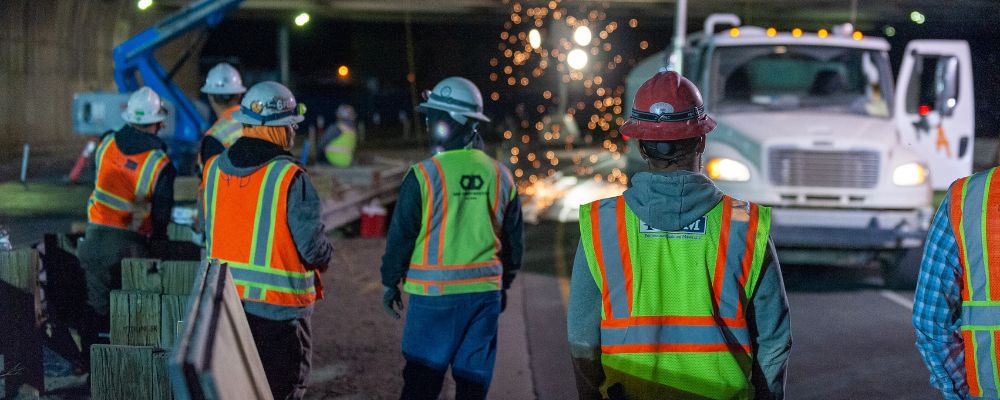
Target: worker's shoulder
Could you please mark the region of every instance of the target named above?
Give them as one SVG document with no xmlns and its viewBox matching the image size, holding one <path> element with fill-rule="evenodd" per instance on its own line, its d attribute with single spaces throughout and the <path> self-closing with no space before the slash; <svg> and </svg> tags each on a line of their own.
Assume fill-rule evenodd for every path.
<svg viewBox="0 0 1000 400">
<path fill-rule="evenodd" d="M 749 221 L 755 210 L 758 216 L 764 213 L 770 215 L 770 208 L 745 200 L 726 195 L 722 201 L 730 200 L 731 210 L 731 218 L 737 221 Z"/>
</svg>

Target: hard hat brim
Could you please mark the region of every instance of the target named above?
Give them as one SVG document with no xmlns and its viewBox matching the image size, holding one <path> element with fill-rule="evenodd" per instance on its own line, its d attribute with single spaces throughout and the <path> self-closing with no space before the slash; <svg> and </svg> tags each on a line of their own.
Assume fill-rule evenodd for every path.
<svg viewBox="0 0 1000 400">
<path fill-rule="evenodd" d="M 121 114 L 121 117 L 126 123 L 143 125 L 161 122 L 166 119 L 167 113 L 164 109 L 160 109 L 159 113 L 140 119 L 136 119 L 130 118 L 127 111 L 123 111 Z"/>
<path fill-rule="evenodd" d="M 232 118 L 237 121 L 243 124 L 261 126 L 259 125 L 268 126 L 287 126 L 300 123 L 304 120 L 304 116 L 298 115 L 294 115 L 267 122 L 261 124 L 259 120 L 253 118 L 246 115 L 241 110 L 237 110 L 232 113 Z"/>
<path fill-rule="evenodd" d="M 655 122 L 641 121 L 634 118 L 630 118 L 619 128 L 619 132 L 625 137 L 643 140 L 650 140 L 663 141 L 680 140 L 692 138 L 708 134 L 718 125 L 710 116 L 706 114 L 702 117 L 685 121 L 669 122 Z"/>
<path fill-rule="evenodd" d="M 425 102 L 421 103 L 417 106 L 417 112 L 426 113 L 427 109 L 432 109 L 460 115 L 480 121 L 489 123 L 492 120 L 480 112 L 472 112 L 463 108 L 442 103 L 430 101 Z"/>
<path fill-rule="evenodd" d="M 205 85 L 199 90 L 203 93 L 208 94 L 228 95 L 243 94 L 248 90 L 244 86 L 240 86 L 237 88 L 220 88 L 212 87 Z"/>
</svg>

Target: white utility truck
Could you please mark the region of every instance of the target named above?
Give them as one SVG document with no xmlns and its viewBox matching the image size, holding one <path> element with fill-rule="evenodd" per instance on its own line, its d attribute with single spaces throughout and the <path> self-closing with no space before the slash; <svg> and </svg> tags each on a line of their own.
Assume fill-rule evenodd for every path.
<svg viewBox="0 0 1000 400">
<path fill-rule="evenodd" d="M 708 112 L 719 124 L 709 136 L 704 159 L 705 171 L 727 194 L 773 208 L 772 235 L 783 262 L 797 264 L 858 265 L 880 260 L 886 284 L 899 287 L 913 286 L 918 272 L 923 240 L 933 215 L 932 192 L 945 190 L 952 181 L 971 172 L 974 122 L 970 49 L 965 41 L 917 40 L 908 43 L 895 85 L 891 72 L 886 39 L 864 36 L 847 24 L 829 30 L 779 32 L 773 28 L 741 26 L 737 15 L 714 14 L 705 21 L 704 31 L 674 41 L 685 45 L 678 51 L 663 51 L 639 63 L 628 77 L 627 100 L 631 102 L 638 87 L 658 70 L 677 69 L 700 88 Z M 641 163 L 635 150 L 630 153 L 630 171 Z"/>
</svg>

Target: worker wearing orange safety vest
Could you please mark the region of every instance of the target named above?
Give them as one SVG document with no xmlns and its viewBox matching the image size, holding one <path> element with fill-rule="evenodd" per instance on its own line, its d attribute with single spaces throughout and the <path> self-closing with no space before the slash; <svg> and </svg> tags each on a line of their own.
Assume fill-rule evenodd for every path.
<svg viewBox="0 0 1000 400">
<path fill-rule="evenodd" d="M 233 113 L 239 109 L 242 96 L 246 91 L 239 72 L 228 63 L 220 63 L 209 71 L 201 91 L 207 95 L 212 109 L 217 117 L 216 122 L 205 132 L 202 140 L 200 161 L 202 166 L 207 159 L 219 154 L 234 143 L 242 134 L 242 124 L 233 118 Z"/>
<path fill-rule="evenodd" d="M 955 181 L 936 213 L 927 237 L 915 295 L 912 321 L 916 329 L 917 346 L 930 372 L 930 383 L 948 399 L 1000 399 L 1000 371 L 996 363 L 1000 342 L 1000 238 L 1000 174 L 995 167 Z"/>
<path fill-rule="evenodd" d="M 95 187 L 87 203 L 88 224 L 84 238 L 79 243 L 77 254 L 85 273 L 88 296 L 88 313 L 94 313 L 83 318 L 86 322 L 81 329 L 81 337 L 85 356 L 89 355 L 89 346 L 99 341 L 99 333 L 109 331 L 110 291 L 120 288 L 120 261 L 127 257 L 146 257 L 152 247 L 158 257 L 167 240 L 167 230 L 173 205 L 173 185 L 176 172 L 166 153 L 166 145 L 155 135 L 162 128 L 166 113 L 159 96 L 150 88 L 143 87 L 131 95 L 121 118 L 127 123 L 119 131 L 104 135 L 95 153 L 96 175 Z"/>
<path fill-rule="evenodd" d="M 388 313 L 398 319 L 402 305 L 398 283 L 409 295 L 409 309 L 403 335 L 402 350 L 405 360 L 402 399 L 438 399 L 445 373 L 450 367 L 456 383 L 456 399 L 485 399 L 492 378 L 496 351 L 499 314 L 505 309 L 506 293 L 521 263 L 523 226 L 517 193 L 510 170 L 482 152 L 482 141 L 477 132 L 478 123 L 490 121 L 482 113 L 482 95 L 472 82 L 460 77 L 443 79 L 427 94 L 417 110 L 425 114 L 434 156 L 415 165 L 404 179 L 390 226 L 388 242 L 381 269 L 384 288 L 383 305 Z"/>
<path fill-rule="evenodd" d="M 785 365 L 791 346 L 787 305 L 778 261 L 769 238 L 770 209 L 733 198 L 720 191 L 701 171 L 701 156 L 705 147 L 705 136 L 716 124 L 704 111 L 700 93 L 690 81 L 675 72 L 658 72 L 638 89 L 630 119 L 621 127 L 621 133 L 639 140 L 639 149 L 651 171 L 635 173 L 625 194 L 580 206 L 581 239 L 572 273 L 568 314 L 568 335 L 577 375 L 580 399 L 730 399 L 783 398 Z"/>
<path fill-rule="evenodd" d="M 263 82 L 251 87 L 233 118 L 244 126 L 242 136 L 221 154 L 208 160 L 203 171 L 204 190 L 202 198 L 206 252 L 209 258 L 228 264 L 239 295 L 274 398 L 302 398 L 306 391 L 311 363 L 311 317 L 315 301 L 323 296 L 320 272 L 325 271 L 333 250 L 319 221 L 320 200 L 305 170 L 297 164 L 287 151 L 292 147 L 296 124 L 303 120 L 304 108 L 287 88 L 276 82 Z"/>
</svg>

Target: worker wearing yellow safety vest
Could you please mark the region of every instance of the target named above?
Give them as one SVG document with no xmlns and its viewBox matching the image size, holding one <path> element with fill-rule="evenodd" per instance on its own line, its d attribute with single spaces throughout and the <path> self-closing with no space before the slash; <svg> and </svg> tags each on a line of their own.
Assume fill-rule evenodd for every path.
<svg viewBox="0 0 1000 400">
<path fill-rule="evenodd" d="M 477 131 L 478 123 L 490 121 L 482 113 L 482 95 L 472 82 L 460 77 L 450 77 L 438 83 L 417 110 L 424 113 L 434 156 L 414 165 L 404 179 L 390 226 L 388 242 L 381 269 L 384 288 L 383 305 L 390 315 L 399 318 L 402 302 L 398 285 L 402 280 L 404 289 L 409 295 L 409 310 L 405 324 L 402 349 L 405 360 L 402 399 L 438 399 L 445 373 L 450 367 L 456 383 L 456 399 L 485 399 L 492 379 L 496 350 L 499 315 L 506 306 L 506 292 L 520 267 L 523 248 L 520 204 L 510 171 L 481 151 L 482 140 Z"/>
<path fill-rule="evenodd" d="M 205 132 L 202 140 L 200 161 L 202 165 L 208 159 L 221 153 L 235 142 L 242 135 L 242 124 L 233 118 L 233 113 L 239 109 L 243 94 L 247 89 L 243 86 L 242 79 L 238 71 L 228 63 L 220 63 L 209 71 L 201 91 L 207 95 L 212 109 L 217 117 L 216 122 Z"/>
<path fill-rule="evenodd" d="M 638 90 L 630 118 L 620 129 L 623 136 L 635 137 L 651 171 L 635 173 L 625 194 L 580 206 L 581 239 L 572 273 L 568 314 L 568 335 L 577 375 L 577 385 L 581 399 L 743 399 L 783 397 L 785 367 L 791 344 L 787 304 L 777 257 L 769 238 L 770 209 L 725 195 L 701 171 L 701 156 L 705 147 L 705 137 L 716 125 L 704 112 L 700 93 L 692 83 L 675 72 L 660 72 L 645 82 Z"/>
<path fill-rule="evenodd" d="M 77 254 L 85 273 L 88 296 L 88 313 L 94 313 L 83 318 L 85 323 L 80 332 L 85 357 L 89 356 L 89 346 L 99 341 L 99 333 L 109 330 L 110 291 L 121 288 L 121 259 L 128 257 L 146 257 L 152 247 L 155 256 L 160 257 L 167 241 L 167 227 L 170 221 L 173 204 L 173 187 L 176 171 L 166 153 L 166 144 L 155 135 L 163 126 L 166 113 L 159 96 L 150 88 L 143 87 L 131 95 L 121 118 L 127 123 L 119 131 L 104 135 L 95 153 L 96 173 L 95 187 L 87 203 L 88 224 L 84 238 L 79 243 Z"/>
<path fill-rule="evenodd" d="M 346 167 L 352 164 L 354 154 L 357 142 L 356 113 L 353 107 L 347 104 L 341 104 L 336 111 L 337 122 L 329 127 L 320 142 L 320 148 L 322 148 L 326 161 L 330 164 L 337 167 Z"/>
<path fill-rule="evenodd" d="M 913 323 L 916 329 L 917 346 L 930 372 L 930 383 L 943 394 L 945 399 L 1000 399 L 1000 371 L 996 362 L 1000 341 L 1000 238 L 1000 174 L 995 167 L 955 181 L 936 213 L 927 237 L 913 306 Z"/>
<path fill-rule="evenodd" d="M 301 399 L 306 391 L 311 364 L 311 318 L 315 301 L 323 296 L 320 272 L 326 270 L 333 251 L 319 220 L 320 201 L 306 171 L 296 164 L 288 150 L 292 147 L 296 124 L 303 120 L 304 108 L 286 87 L 276 82 L 263 82 L 251 87 L 233 118 L 244 126 L 242 137 L 220 155 L 209 159 L 204 168 L 203 219 L 207 256 L 228 265 L 238 292 L 273 396 L 277 399 Z"/>
</svg>

